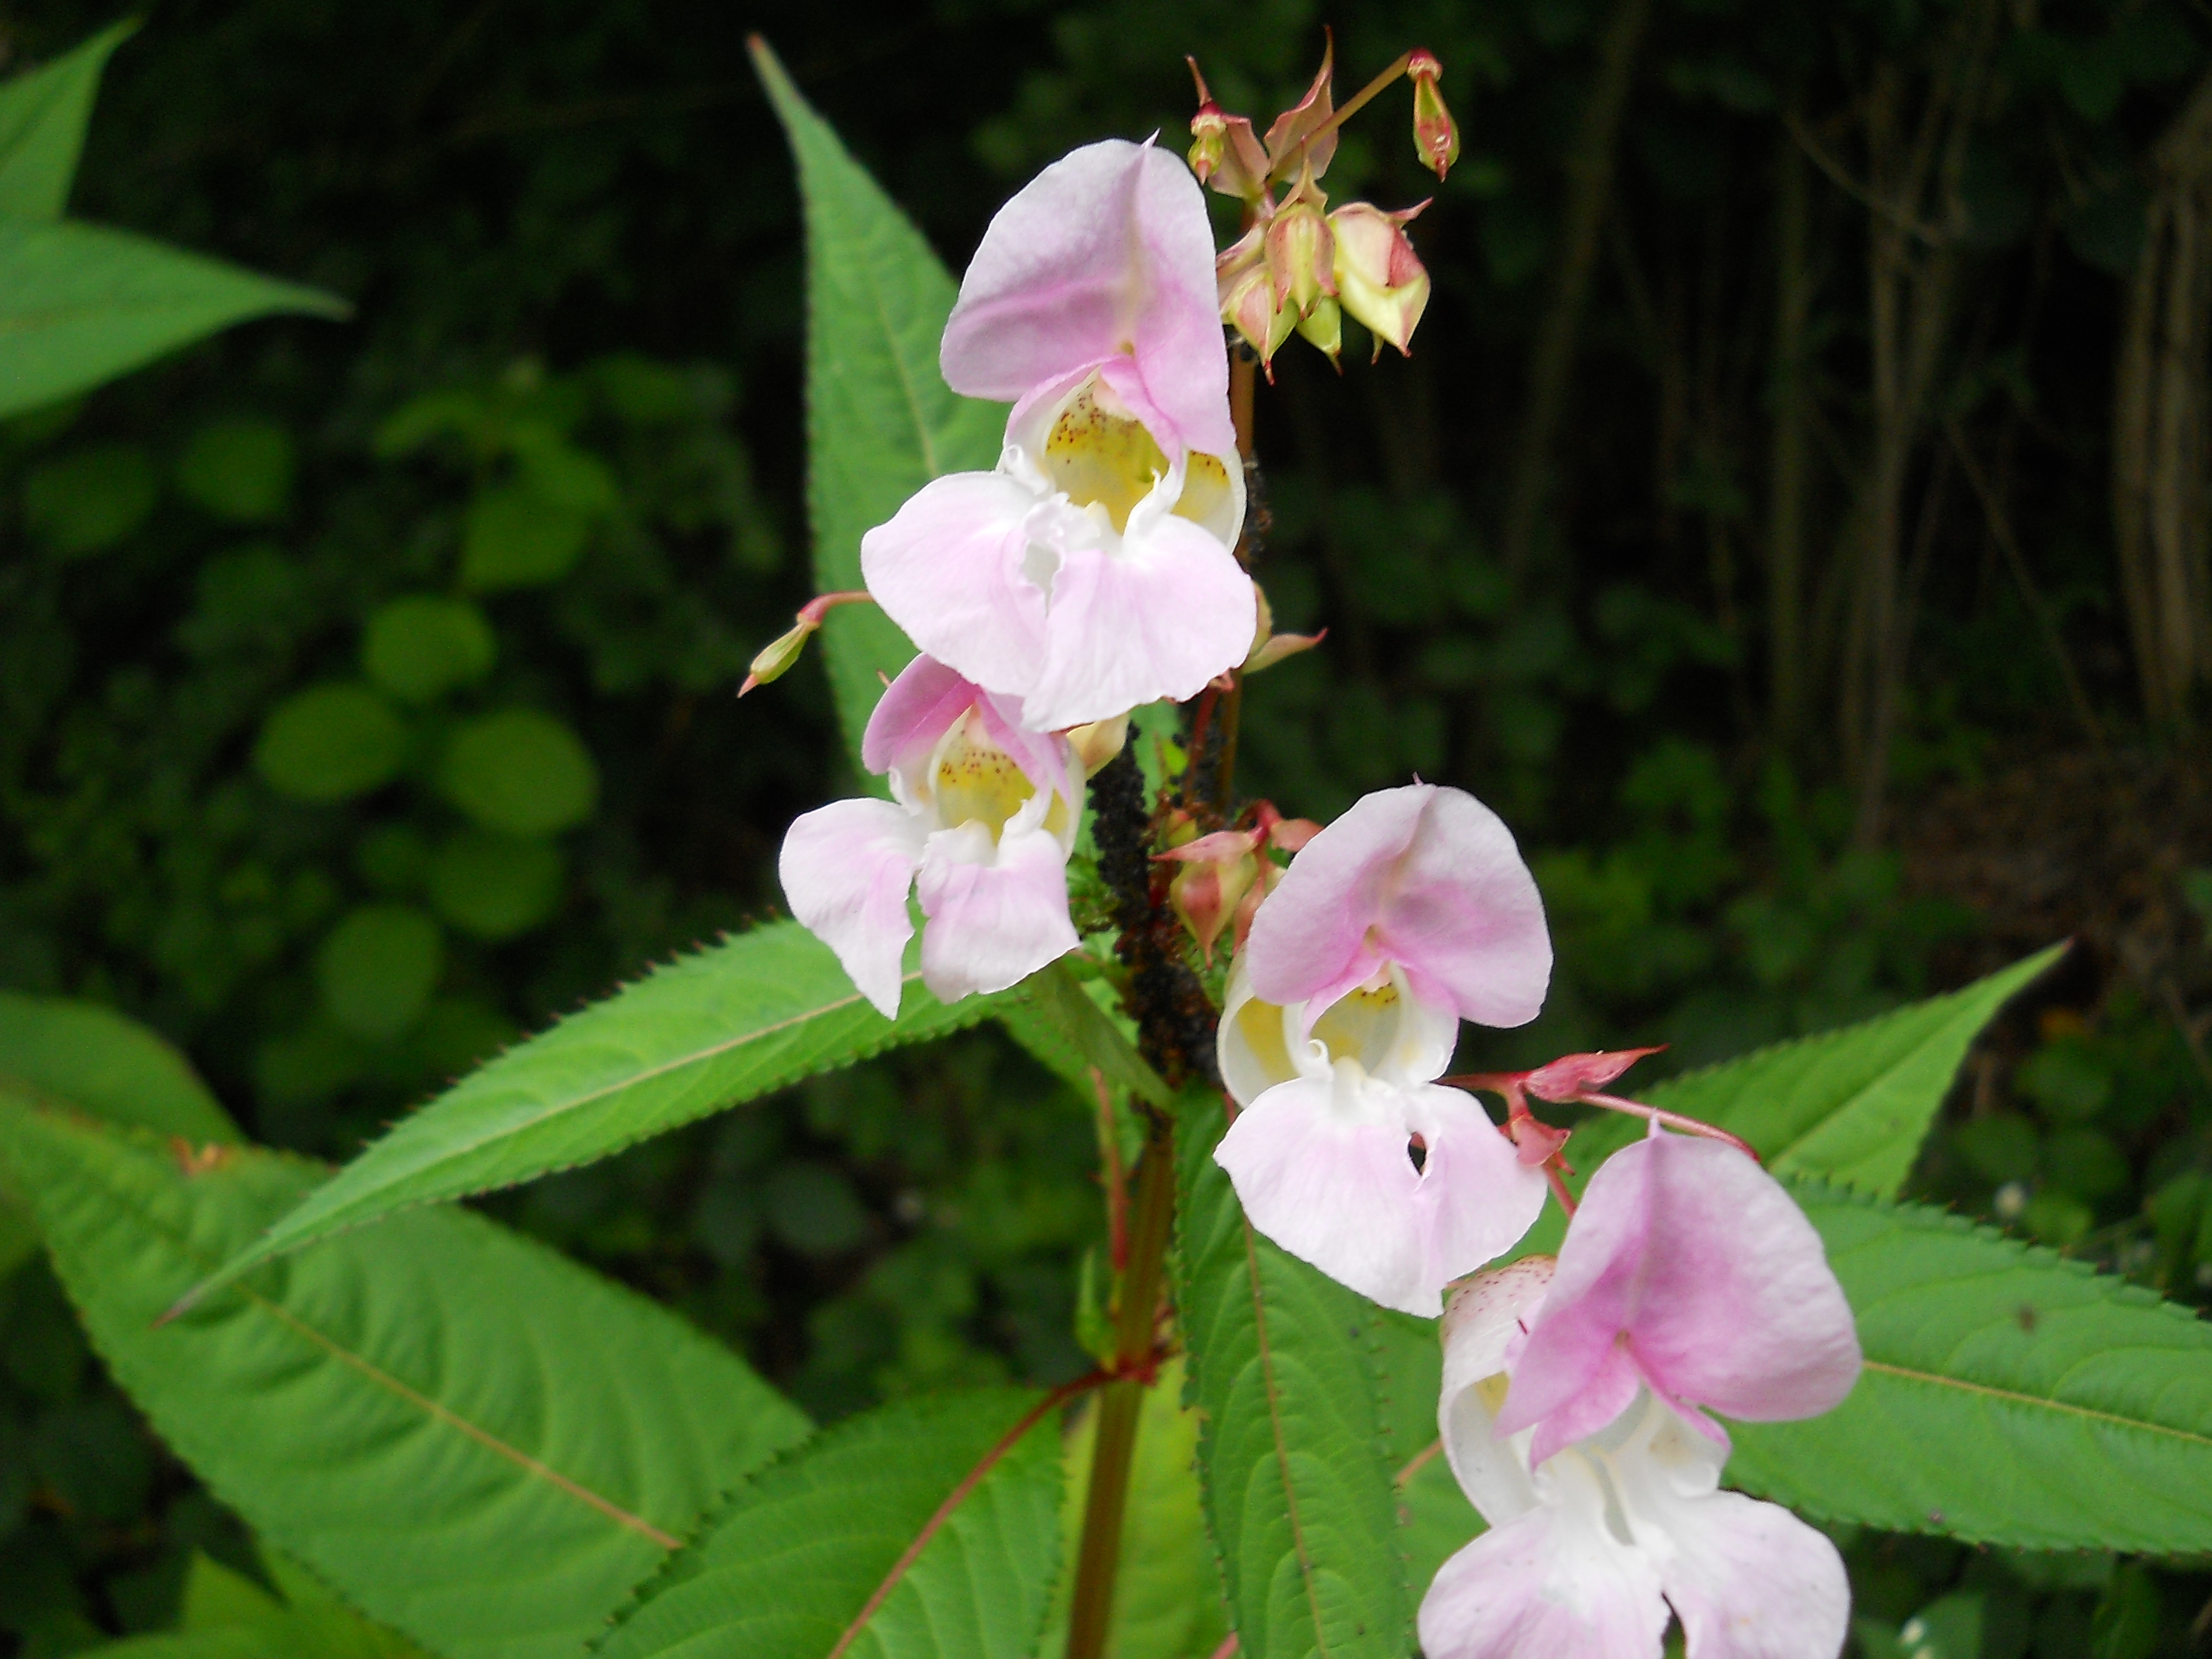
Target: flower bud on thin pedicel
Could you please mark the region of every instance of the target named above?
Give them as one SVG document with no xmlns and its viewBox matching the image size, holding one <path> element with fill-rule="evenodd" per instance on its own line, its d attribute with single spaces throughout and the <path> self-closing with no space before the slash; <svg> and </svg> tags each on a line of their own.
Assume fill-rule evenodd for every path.
<svg viewBox="0 0 2212 1659">
<path fill-rule="evenodd" d="M 1308 171 L 1302 174 L 1296 191 L 1279 206 L 1265 225 L 1266 264 L 1278 298 L 1288 304 L 1300 319 L 1309 317 L 1321 296 L 1335 297 L 1338 285 L 1334 270 L 1334 240 L 1326 210 L 1326 198 Z"/>
<path fill-rule="evenodd" d="M 1301 170 L 1316 179 L 1325 172 L 1335 153 L 1338 141 L 1335 127 L 1328 125 L 1334 112 L 1332 91 L 1334 58 L 1333 32 L 1326 32 L 1324 57 L 1314 81 L 1298 104 L 1280 113 L 1268 129 L 1265 141 L 1268 162 L 1273 174 L 1287 172 L 1294 157 Z"/>
<path fill-rule="evenodd" d="M 1256 205 L 1266 197 L 1269 161 L 1248 117 L 1226 114 L 1214 100 L 1194 58 L 1187 57 L 1200 104 L 1190 124 L 1194 143 L 1188 155 L 1190 167 L 1200 183 L 1223 193 Z"/>
<path fill-rule="evenodd" d="M 1328 216 L 1332 236 L 1334 289 L 1341 306 L 1375 334 L 1376 356 L 1385 341 L 1408 356 L 1412 336 L 1424 313 L 1431 282 L 1402 228 L 1426 207 L 1426 203 L 1392 214 L 1360 201 L 1346 204 Z"/>
<path fill-rule="evenodd" d="M 1410 54 L 1407 71 L 1413 84 L 1413 130 L 1416 151 L 1423 165 L 1433 170 L 1440 181 L 1444 180 L 1449 167 L 1460 158 L 1461 148 L 1456 126 L 1440 94 L 1441 62 L 1425 47 Z"/>
<path fill-rule="evenodd" d="M 1279 296 L 1266 259 L 1266 225 L 1255 223 L 1240 240 L 1217 257 L 1217 281 L 1221 319 L 1237 331 L 1257 355 L 1272 383 L 1272 357 L 1289 337 L 1298 320 L 1294 308 Z"/>
</svg>

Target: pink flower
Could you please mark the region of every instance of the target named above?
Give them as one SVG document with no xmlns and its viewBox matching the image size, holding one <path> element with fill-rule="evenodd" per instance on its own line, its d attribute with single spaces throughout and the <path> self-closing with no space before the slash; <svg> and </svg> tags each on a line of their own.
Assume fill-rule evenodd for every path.
<svg viewBox="0 0 2212 1659">
<path fill-rule="evenodd" d="M 1249 945 L 1255 994 L 1281 1006 L 1304 1001 L 1314 1016 L 1395 962 L 1401 968 L 1415 996 L 1461 1018 L 1491 1026 L 1516 1027 L 1536 1017 L 1548 986 L 1553 956 L 1540 896 L 1506 825 L 1474 797 L 1455 789 L 1418 783 L 1366 795 L 1307 845 L 1255 919 Z"/>
<path fill-rule="evenodd" d="M 1602 1428 L 1539 1455 L 1535 1428 L 1512 1429 L 1502 1412 L 1543 1363 L 1538 1346 L 1579 1307 L 1568 1258 L 1594 1209 L 1602 1218 L 1622 1200 L 1599 1189 L 1595 1177 L 1559 1261 L 1536 1256 L 1480 1274 L 1455 1294 L 1446 1316 L 1439 1425 L 1449 1467 L 1491 1528 L 1444 1563 L 1419 1608 L 1419 1640 L 1429 1659 L 1659 1659 L 1670 1605 L 1684 1626 L 1689 1659 L 1832 1659 L 1844 1644 L 1849 1611 L 1848 1579 L 1832 1542 L 1780 1507 L 1717 1489 L 1727 1452 L 1652 1389 L 1639 1387 Z M 1741 1380 L 1764 1375 L 1774 1401 L 1794 1398 L 1811 1415 L 1828 1393 L 1802 1391 L 1802 1368 L 1756 1322 L 1771 1307 L 1765 1293 L 1730 1327 L 1696 1319 L 1680 1340 L 1707 1348 Z M 1756 1224 L 1739 1243 L 1737 1285 L 1765 1277 L 1803 1286 L 1820 1278 L 1841 1306 L 1815 1240 L 1784 1240 L 1770 1275 L 1759 1265 L 1777 1243 L 1771 1224 Z M 1711 1237 L 1726 1230 L 1745 1188 L 1725 1179 L 1694 1218 L 1680 1212 L 1668 1218 Z M 1848 1369 L 1830 1362 L 1828 1378 L 1847 1388 L 1857 1359 L 1846 1309 L 1810 1334 L 1833 1356 L 1839 1330 L 1851 1349 Z M 1741 1155 L 1714 1142 L 1661 1139 L 1729 1157 L 1765 1181 Z"/>
<path fill-rule="evenodd" d="M 1018 702 L 989 695 L 927 655 L 916 659 L 884 692 L 864 735 L 862 758 L 870 769 L 888 774 L 894 799 L 842 800 L 799 817 L 786 833 L 779 876 L 794 917 L 829 945 L 865 996 L 889 1019 L 898 1012 L 905 948 L 913 933 L 907 897 L 916 888 L 926 919 L 921 950 L 922 979 L 940 1001 L 1006 988 L 1078 945 L 1068 911 L 1065 866 L 1079 815 L 1067 739 L 1025 730 Z"/>
<path fill-rule="evenodd" d="M 1181 161 L 1150 147 L 1109 140 L 1079 149 L 1048 168 L 1000 210 L 971 263 L 944 337 L 940 360 L 948 385 L 968 395 L 1014 402 L 998 470 L 939 477 L 862 539 L 862 565 L 870 591 L 922 649 L 992 691 L 1020 698 L 1030 729 L 1054 730 L 1109 718 L 1160 698 L 1185 699 L 1246 657 L 1256 628 L 1254 592 L 1232 552 L 1243 521 L 1245 489 L 1227 401 L 1227 355 L 1215 307 L 1212 238 L 1200 190 Z"/>
<path fill-rule="evenodd" d="M 1433 1083 L 1449 1064 L 1462 1017 L 1514 1024 L 1534 1016 L 1549 975 L 1550 948 L 1535 889 L 1502 823 L 1463 793 L 1419 785 L 1370 795 L 1309 842 L 1256 914 L 1232 974 L 1218 1044 L 1222 1076 L 1243 1109 L 1215 1150 L 1253 1225 L 1282 1248 L 1382 1304 L 1426 1317 L 1441 1312 L 1443 1287 L 1511 1248 L 1540 1212 L 1547 1186 L 1468 1094 Z"/>
<path fill-rule="evenodd" d="M 1839 1403 L 1856 1381 L 1861 1360 L 1852 1316 L 1812 1226 L 1780 1185 L 1740 1151 L 1715 1140 L 1659 1133 L 1616 1154 L 1594 1174 L 1562 1250 L 1557 1275 L 1498 1422 L 1503 1433 L 1534 1428 L 1532 1460 L 1540 1464 L 1565 1444 L 1601 1431 L 1646 1388 L 1726 1450 L 1727 1435 L 1700 1408 L 1753 1422 L 1816 1416 Z"/>
</svg>

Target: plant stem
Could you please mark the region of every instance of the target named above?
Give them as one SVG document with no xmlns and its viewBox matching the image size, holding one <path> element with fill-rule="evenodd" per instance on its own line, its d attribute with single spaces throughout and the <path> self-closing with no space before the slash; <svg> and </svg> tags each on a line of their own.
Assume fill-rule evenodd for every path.
<svg viewBox="0 0 2212 1659">
<path fill-rule="evenodd" d="M 1115 1379 L 1101 1391 L 1069 1621 L 1066 1659 L 1101 1659 L 1109 1629 L 1131 1469 L 1144 1391 L 1150 1385 L 1155 1320 L 1175 1202 L 1174 1155 L 1171 1126 L 1164 1116 L 1148 1113 L 1149 1135 L 1139 1169 L 1130 1225 L 1128 1268 L 1123 1278 L 1116 1322 Z"/>
<path fill-rule="evenodd" d="M 1316 141 L 1334 132 L 1349 118 L 1407 71 L 1413 54 L 1408 50 L 1382 70 L 1348 101 L 1338 108 L 1271 169 L 1267 182 L 1271 184 L 1285 174 L 1291 160 L 1304 155 Z"/>
</svg>

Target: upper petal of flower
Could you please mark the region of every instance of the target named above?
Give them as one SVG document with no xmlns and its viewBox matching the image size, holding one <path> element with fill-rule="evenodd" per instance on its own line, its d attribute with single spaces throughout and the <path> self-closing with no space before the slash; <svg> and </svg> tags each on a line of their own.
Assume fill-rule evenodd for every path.
<svg viewBox="0 0 2212 1659">
<path fill-rule="evenodd" d="M 917 890 L 927 918 L 922 948 L 923 980 L 940 1001 L 951 1002 L 972 992 L 991 993 L 1008 988 L 1072 950 L 1080 943 L 1069 918 L 1063 846 L 1042 823 L 1049 796 L 1041 793 L 1004 827 L 994 845 L 988 828 L 975 820 L 931 834 L 921 856 Z"/>
<path fill-rule="evenodd" d="M 1044 651 L 1046 592 L 1024 571 L 1030 542 L 1027 521 L 1040 502 L 1038 492 L 1004 472 L 951 474 L 933 480 L 906 501 L 890 521 L 868 531 L 860 544 L 863 578 L 885 612 L 927 653 L 964 678 L 995 691 L 1021 696 L 1039 673 Z"/>
<path fill-rule="evenodd" d="M 862 739 L 862 763 L 871 772 L 883 774 L 914 766 L 928 754 L 945 733 L 982 695 L 977 687 L 951 668 L 925 653 L 915 657 L 886 688 L 870 718 Z"/>
<path fill-rule="evenodd" d="M 1850 1310 L 1827 1264 L 1819 1236 L 1782 1188 L 1740 1151 L 1712 1139 L 1658 1133 L 1617 1153 L 1593 1176 L 1563 1247 L 1550 1295 L 1516 1373 L 1499 1428 L 1505 1432 L 1540 1425 L 1532 1455 L 1539 1463 L 1565 1443 L 1594 1432 L 1627 1403 L 1620 1395 L 1624 1365 L 1717 1439 L 1725 1439 L 1696 1412 L 1701 1407 L 1752 1421 L 1814 1416 L 1839 1403 L 1856 1379 L 1861 1358 Z"/>
<path fill-rule="evenodd" d="M 1058 730 L 1111 717 L 1162 698 L 1180 702 L 1196 695 L 1210 679 L 1242 662 L 1257 624 L 1252 584 L 1226 546 L 1198 525 L 1168 513 L 1148 517 L 1140 507 L 1116 549 L 1097 545 L 1067 551 L 1053 582 L 1042 664 L 1034 683 L 1023 690 L 1024 722 L 1034 730 Z"/>
<path fill-rule="evenodd" d="M 1421 1651 L 1432 1659 L 1659 1659 L 1668 1616 L 1657 1572 L 1645 1553 L 1613 1538 L 1605 1524 L 1603 1495 L 1590 1471 L 1577 1466 L 1547 1482 L 1547 1501 L 1480 1536 L 1441 1567 L 1419 1609 L 1418 1631 Z"/>
<path fill-rule="evenodd" d="M 1316 1012 L 1373 975 L 1387 959 L 1402 964 L 1416 996 L 1452 1008 L 1459 1018 L 1498 1027 L 1525 1024 L 1539 1012 L 1549 980 L 1552 951 L 1539 894 L 1509 831 L 1494 813 L 1462 790 L 1417 784 L 1368 794 L 1308 843 L 1255 917 L 1247 945 L 1256 994 L 1279 1003 L 1305 1001 Z"/>
<path fill-rule="evenodd" d="M 1360 1076 L 1355 1063 L 1329 1079 L 1300 1078 L 1269 1089 L 1237 1116 L 1214 1152 L 1216 1160 L 1228 1173 L 1251 1224 L 1281 1248 L 1382 1305 L 1428 1317 L 1441 1310 L 1441 1285 L 1425 1276 L 1426 1218 L 1419 1196 L 1420 1176 L 1409 1158 L 1407 1130 L 1389 1092 Z"/>
<path fill-rule="evenodd" d="M 913 929 L 906 902 L 922 851 L 922 830 L 915 817 L 896 803 L 874 799 L 849 799 L 833 803 L 799 817 L 787 830 L 780 856 L 779 876 L 794 918 L 827 943 L 864 995 L 887 1018 L 896 1018 L 900 1001 L 903 952 Z"/>
<path fill-rule="evenodd" d="M 1142 376 L 1147 402 L 1165 416 L 1180 444 L 1224 455 L 1233 450 L 1225 346 L 1216 312 L 1213 239 L 1200 187 L 1181 160 L 1152 146 L 1109 140 L 1080 148 L 1051 165 L 1000 210 L 969 264 L 942 342 L 940 362 L 947 384 L 966 395 L 1010 402 L 1114 357 L 1128 356 Z"/>
</svg>

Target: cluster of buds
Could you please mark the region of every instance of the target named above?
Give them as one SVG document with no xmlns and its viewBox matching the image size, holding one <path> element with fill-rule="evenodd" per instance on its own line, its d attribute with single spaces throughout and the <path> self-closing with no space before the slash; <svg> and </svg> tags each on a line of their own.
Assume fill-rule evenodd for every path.
<svg viewBox="0 0 2212 1659">
<path fill-rule="evenodd" d="M 1427 203 L 1394 213 L 1357 201 L 1331 210 L 1318 181 L 1334 156 L 1341 122 L 1401 74 L 1414 82 L 1414 145 L 1422 162 L 1442 179 L 1460 152 L 1457 132 L 1438 89 L 1442 64 L 1425 49 L 1407 53 L 1340 110 L 1332 104 L 1333 42 L 1312 84 L 1299 103 L 1278 116 L 1261 139 L 1248 117 L 1226 114 L 1213 99 L 1194 60 L 1190 63 L 1200 105 L 1192 121 L 1191 167 L 1201 182 L 1245 204 L 1246 234 L 1216 259 L 1220 315 L 1251 345 L 1272 375 L 1272 357 L 1294 331 L 1336 362 L 1346 311 L 1371 331 L 1376 356 L 1386 341 L 1405 355 L 1429 297 L 1430 280 L 1404 230 Z"/>
<path fill-rule="evenodd" d="M 1234 921 L 1234 946 L 1241 951 L 1259 904 L 1281 879 L 1285 870 L 1267 854 L 1269 848 L 1293 855 L 1320 831 L 1321 825 L 1306 819 L 1285 819 L 1272 804 L 1262 800 L 1251 810 L 1251 827 L 1223 830 L 1188 839 L 1156 857 L 1181 866 L 1169 886 L 1170 902 L 1199 944 L 1208 963 L 1222 931 Z M 1181 825 L 1170 825 L 1169 836 L 1193 833 L 1187 817 Z"/>
</svg>

